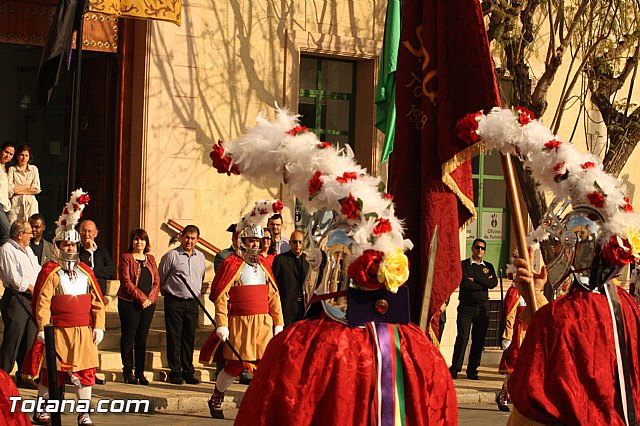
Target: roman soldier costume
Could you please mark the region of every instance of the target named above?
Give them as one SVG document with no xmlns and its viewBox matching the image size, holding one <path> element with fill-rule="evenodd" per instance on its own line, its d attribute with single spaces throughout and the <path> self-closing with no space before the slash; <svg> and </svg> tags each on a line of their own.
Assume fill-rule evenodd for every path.
<svg viewBox="0 0 640 426">
<path fill-rule="evenodd" d="M 78 260 L 77 245 L 80 241 L 80 236 L 74 228 L 88 199 L 88 195 L 77 189 L 72 195 L 57 223 L 53 254 L 54 260 L 44 265 L 37 279 L 32 300 L 32 312 L 38 327 L 38 337 L 27 357 L 23 373 L 28 377 L 40 379 L 38 396 L 48 399 L 48 386 L 60 386 L 70 381 L 75 384 L 78 399 L 91 400 L 91 388 L 95 383 L 95 372 L 98 365 L 98 353 L 97 346 L 104 336 L 105 322 L 105 306 L 102 293 L 92 270 Z M 57 356 L 58 384 L 49 384 L 43 358 L 44 354 L 44 325 L 53 324 L 55 328 L 55 345 Z M 48 413 L 35 412 L 34 421 L 38 424 L 46 424 L 50 421 Z M 81 413 L 78 417 L 78 424 L 85 425 L 92 423 L 88 413 Z M 68 251 L 61 249 L 61 244 L 70 244 L 77 247 Z"/>
</svg>

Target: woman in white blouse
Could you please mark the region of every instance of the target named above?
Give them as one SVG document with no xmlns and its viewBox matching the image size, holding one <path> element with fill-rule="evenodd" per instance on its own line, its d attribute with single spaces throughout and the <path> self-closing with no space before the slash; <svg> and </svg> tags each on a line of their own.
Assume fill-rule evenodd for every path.
<svg viewBox="0 0 640 426">
<path fill-rule="evenodd" d="M 39 212 L 39 207 L 35 195 L 41 192 L 39 173 L 37 167 L 29 163 L 31 160 L 30 147 L 27 145 L 22 145 L 16 152 L 17 165 L 10 167 L 8 173 L 9 189 L 9 193 L 11 201 L 11 209 L 7 215 L 10 222 L 12 223 L 17 219 L 28 220 L 34 214 Z"/>
</svg>

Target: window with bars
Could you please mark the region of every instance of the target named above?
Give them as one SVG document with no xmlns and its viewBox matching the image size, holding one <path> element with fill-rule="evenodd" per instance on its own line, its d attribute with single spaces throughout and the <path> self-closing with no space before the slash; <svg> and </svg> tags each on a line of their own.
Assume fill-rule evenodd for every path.
<svg viewBox="0 0 640 426">
<path fill-rule="evenodd" d="M 307 55 L 302 55 L 300 61 L 300 78 L 298 112 L 301 116 L 301 124 L 307 127 L 312 131 L 323 141 L 330 142 L 338 146 L 350 145 L 355 150 L 355 107 L 356 65 L 355 61 Z"/>
</svg>

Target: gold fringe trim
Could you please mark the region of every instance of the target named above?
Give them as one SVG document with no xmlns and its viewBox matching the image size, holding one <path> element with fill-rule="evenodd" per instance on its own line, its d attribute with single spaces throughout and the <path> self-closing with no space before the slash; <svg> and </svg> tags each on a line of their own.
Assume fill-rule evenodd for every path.
<svg viewBox="0 0 640 426">
<path fill-rule="evenodd" d="M 431 325 L 432 324 L 429 324 L 428 331 L 428 336 L 429 340 L 433 343 L 436 348 L 440 349 L 440 343 Z"/>
<path fill-rule="evenodd" d="M 471 218 L 464 223 L 463 227 L 474 221 L 477 217 L 477 212 L 473 200 L 469 198 L 461 191 L 451 174 L 460 165 L 481 153 L 488 152 L 489 150 L 484 142 L 480 141 L 472 145 L 457 153 L 442 165 L 442 181 L 460 200 L 463 205 L 471 214 Z"/>
</svg>

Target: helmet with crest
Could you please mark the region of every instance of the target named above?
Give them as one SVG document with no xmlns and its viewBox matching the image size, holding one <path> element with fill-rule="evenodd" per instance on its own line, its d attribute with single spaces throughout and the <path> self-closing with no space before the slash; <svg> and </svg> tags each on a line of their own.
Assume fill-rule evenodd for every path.
<svg viewBox="0 0 640 426">
<path fill-rule="evenodd" d="M 65 270 L 70 271 L 74 269 L 79 260 L 79 254 L 77 250 L 66 251 L 61 248 L 65 242 L 77 245 L 81 240 L 80 235 L 75 228 L 82 215 L 84 209 L 89 200 L 89 195 L 81 189 L 73 191 L 69 200 L 66 204 L 62 213 L 56 223 L 55 237 L 53 243 L 53 259 L 59 266 Z"/>
<path fill-rule="evenodd" d="M 250 239 L 257 239 L 261 241 L 264 235 L 262 223 L 266 221 L 267 217 L 282 211 L 283 206 L 280 200 L 263 200 L 256 202 L 254 207 L 249 213 L 245 214 L 236 226 L 236 231 L 238 234 L 238 246 L 236 253 L 244 260 L 251 265 L 255 265 L 259 264 L 260 258 L 260 246 L 254 249 L 250 243 Z"/>
</svg>

